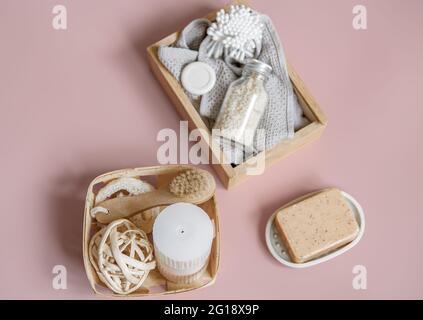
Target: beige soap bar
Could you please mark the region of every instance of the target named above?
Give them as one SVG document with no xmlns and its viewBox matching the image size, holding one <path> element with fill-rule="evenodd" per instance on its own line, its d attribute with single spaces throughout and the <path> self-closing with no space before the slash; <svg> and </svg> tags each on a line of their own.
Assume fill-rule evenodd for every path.
<svg viewBox="0 0 423 320">
<path fill-rule="evenodd" d="M 292 260 L 297 263 L 302 263 L 312 260 L 337 249 L 355 239 L 359 231 L 359 227 L 356 220 L 353 212 L 347 202 L 338 189 L 329 189 L 313 195 L 303 200 L 284 208 L 277 213 L 275 221 L 278 232 L 287 249 Z"/>
</svg>

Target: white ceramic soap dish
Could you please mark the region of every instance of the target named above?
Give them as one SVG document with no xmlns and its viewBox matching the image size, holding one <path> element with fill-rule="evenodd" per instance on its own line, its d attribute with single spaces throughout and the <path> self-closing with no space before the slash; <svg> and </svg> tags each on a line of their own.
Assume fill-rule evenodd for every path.
<svg viewBox="0 0 423 320">
<path fill-rule="evenodd" d="M 365 219 L 363 210 L 359 203 L 350 195 L 342 191 L 341 193 L 345 198 L 353 211 L 358 224 L 360 228 L 357 236 L 353 241 L 337 250 L 314 260 L 303 263 L 294 263 L 289 256 L 277 232 L 274 222 L 276 214 L 281 210 L 277 211 L 272 215 L 267 223 L 265 233 L 267 246 L 273 257 L 281 263 L 292 268 L 304 268 L 313 266 L 330 260 L 346 252 L 355 246 L 362 238 L 365 228 Z"/>
</svg>

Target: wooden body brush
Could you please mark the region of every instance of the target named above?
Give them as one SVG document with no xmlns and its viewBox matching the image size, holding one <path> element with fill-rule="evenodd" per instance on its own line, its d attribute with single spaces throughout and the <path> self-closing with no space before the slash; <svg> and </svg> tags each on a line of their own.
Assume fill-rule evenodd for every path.
<svg viewBox="0 0 423 320">
<path fill-rule="evenodd" d="M 94 208 L 96 220 L 101 223 L 106 224 L 117 219 L 127 218 L 135 214 L 154 207 L 169 205 L 180 202 L 186 202 L 194 204 L 199 204 L 207 201 L 213 196 L 216 186 L 213 176 L 207 171 L 199 169 L 191 169 L 183 172 L 179 174 L 171 181 L 169 185 L 157 190 L 137 195 L 138 196 L 120 197 L 106 200 L 97 204 L 98 205 Z"/>
</svg>

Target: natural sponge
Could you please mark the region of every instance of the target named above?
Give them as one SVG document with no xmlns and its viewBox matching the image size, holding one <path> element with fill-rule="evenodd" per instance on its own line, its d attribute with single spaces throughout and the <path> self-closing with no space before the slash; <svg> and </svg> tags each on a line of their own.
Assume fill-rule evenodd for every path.
<svg viewBox="0 0 423 320">
<path fill-rule="evenodd" d="M 331 252 L 345 245 L 355 239 L 359 233 L 359 228 L 353 212 L 346 200 L 338 189 L 333 188 L 325 190 L 284 208 L 276 215 L 275 222 L 277 230 L 292 260 L 296 263 L 301 263 L 309 261 Z"/>
</svg>

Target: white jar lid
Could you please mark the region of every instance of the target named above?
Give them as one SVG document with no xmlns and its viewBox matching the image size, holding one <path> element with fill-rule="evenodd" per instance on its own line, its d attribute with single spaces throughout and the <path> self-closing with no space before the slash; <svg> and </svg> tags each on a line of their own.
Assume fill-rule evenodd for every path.
<svg viewBox="0 0 423 320">
<path fill-rule="evenodd" d="M 210 252 L 214 233 L 213 225 L 211 220 L 207 214 L 198 206 L 188 203 L 177 203 L 167 207 L 159 214 L 154 223 L 153 230 L 153 240 L 157 255 L 176 262 L 189 262 L 201 259 Z"/>
<path fill-rule="evenodd" d="M 183 69 L 181 77 L 181 81 L 184 88 L 190 93 L 197 96 L 207 94 L 214 87 L 216 80 L 216 75 L 214 70 L 207 64 L 203 62 L 194 62 L 189 64 Z"/>
</svg>

